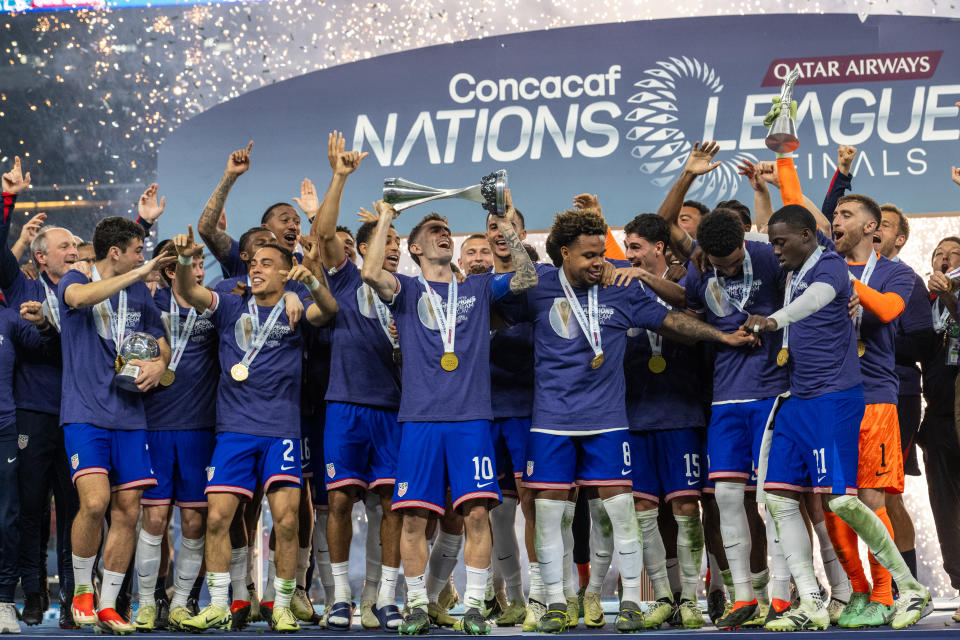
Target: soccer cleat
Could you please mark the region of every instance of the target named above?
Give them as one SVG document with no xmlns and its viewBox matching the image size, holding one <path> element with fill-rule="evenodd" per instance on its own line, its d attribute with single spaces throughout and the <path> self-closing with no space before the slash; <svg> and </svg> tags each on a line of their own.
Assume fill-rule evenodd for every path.
<svg viewBox="0 0 960 640">
<path fill-rule="evenodd" d="M 218 605 L 210 604 L 203 608 L 197 615 L 189 617 L 181 622 L 180 626 L 182 630 L 190 632 L 202 632 L 208 629 L 230 630 L 231 626 L 231 616 L 230 611 L 226 608 Z"/>
<path fill-rule="evenodd" d="M 933 611 L 929 590 L 921 586 L 920 590 L 910 589 L 901 589 L 900 597 L 897 603 L 896 613 L 890 625 L 895 629 L 902 629 L 915 623 Z"/>
<path fill-rule="evenodd" d="M 544 604 L 531 598 L 528 603 L 526 611 L 526 616 L 522 622 L 522 632 L 534 632 L 538 631 L 539 620 L 546 612 L 546 608 Z"/>
<path fill-rule="evenodd" d="M 312 622 L 316 614 L 304 587 L 297 587 L 291 599 L 291 609 L 298 620 L 308 622 Z"/>
<path fill-rule="evenodd" d="M 764 623 L 764 627 L 768 621 L 769 622 L 779 616 L 784 612 L 791 608 L 791 604 L 789 601 L 773 598 L 771 601 Z"/>
<path fill-rule="evenodd" d="M 715 623 L 718 629 L 736 629 L 742 627 L 744 623 L 754 617 L 759 604 L 755 599 L 750 602 L 738 601 L 734 603 L 730 611 Z"/>
<path fill-rule="evenodd" d="M 522 624 L 526 616 L 527 611 L 526 607 L 522 601 L 510 602 L 503 612 L 495 621 L 498 627 L 510 627 Z"/>
<path fill-rule="evenodd" d="M 186 606 L 191 613 L 195 616 L 199 614 L 200 612 L 199 602 L 197 598 L 188 597 Z"/>
<path fill-rule="evenodd" d="M 260 618 L 262 621 L 266 621 L 269 625 L 272 619 L 272 613 L 274 602 L 272 601 L 265 601 L 259 603 L 259 608 Z"/>
<path fill-rule="evenodd" d="M 379 620 L 372 610 L 375 605 L 375 601 L 361 601 L 359 606 L 361 626 L 365 629 L 376 629 L 380 627 Z"/>
<path fill-rule="evenodd" d="M 681 600 L 678 606 L 680 613 L 681 620 L 683 628 L 688 629 L 699 629 L 703 627 L 704 623 L 703 616 L 698 604 L 695 600 Z"/>
<path fill-rule="evenodd" d="M 797 608 L 784 610 L 766 624 L 764 628 L 769 631 L 826 630 L 829 626 L 829 615 L 826 608 L 821 604 L 820 608 L 814 610 L 801 603 Z M 775 610 L 771 606 L 771 611 Z"/>
<path fill-rule="evenodd" d="M 250 597 L 250 614 L 248 618 L 248 623 L 263 621 L 260 610 L 260 602 L 256 590 L 255 582 L 247 585 L 247 589 Z"/>
<path fill-rule="evenodd" d="M 452 627 L 456 624 L 457 620 L 450 615 L 442 606 L 437 603 L 428 603 L 427 612 L 429 621 L 440 627 Z"/>
<path fill-rule="evenodd" d="M 456 606 L 460 602 L 460 598 L 455 586 L 450 579 L 439 594 L 437 599 L 437 603 L 444 611 L 448 611 Z"/>
<path fill-rule="evenodd" d="M 754 616 L 742 624 L 743 628 L 760 628 L 765 626 L 771 607 L 769 603 L 758 602 L 757 610 Z"/>
<path fill-rule="evenodd" d="M 707 611 L 711 621 L 715 624 L 720 618 L 724 616 L 726 612 L 725 608 L 727 603 L 725 592 L 720 588 L 709 593 L 707 598 L 708 606 Z"/>
<path fill-rule="evenodd" d="M 301 630 L 297 620 L 290 607 L 284 606 L 277 606 L 272 609 L 271 629 L 278 633 L 291 633 Z"/>
<path fill-rule="evenodd" d="M 62 597 L 60 601 L 59 620 L 59 627 L 62 629 L 78 629 L 79 625 L 73 619 L 71 602 L 72 598 L 65 600 Z"/>
<path fill-rule="evenodd" d="M 22 632 L 17 618 L 17 611 L 14 603 L 0 603 L 0 634 L 18 634 Z"/>
<path fill-rule="evenodd" d="M 538 622 L 538 626 L 537 630 L 543 633 L 559 633 L 563 631 L 567 628 L 568 620 L 566 603 L 549 604 Z"/>
<path fill-rule="evenodd" d="M 352 623 L 352 610 L 351 603 L 341 601 L 333 604 L 330 608 L 330 613 L 327 619 L 327 630 L 348 631 Z"/>
<path fill-rule="evenodd" d="M 659 629 L 660 626 L 669 619 L 672 614 L 674 609 L 673 602 L 667 598 L 660 598 L 651 604 L 644 616 L 644 624 L 646 629 L 655 628 Z"/>
<path fill-rule="evenodd" d="M 484 607 L 480 614 L 486 619 L 497 617 L 502 614 L 503 608 L 496 594 L 494 592 L 493 596 L 484 600 Z"/>
<path fill-rule="evenodd" d="M 131 635 L 135 630 L 134 625 L 125 621 L 115 609 L 111 608 L 105 608 L 97 612 L 98 619 L 97 626 L 102 632 L 114 635 Z"/>
<path fill-rule="evenodd" d="M 566 602 L 568 622 L 566 629 L 570 630 L 578 628 L 580 613 L 579 598 L 576 596 L 566 597 Z"/>
<path fill-rule="evenodd" d="M 583 618 L 586 628 L 602 628 L 605 624 L 606 620 L 603 610 L 601 598 L 599 593 L 591 592 L 584 592 L 583 602 L 584 610 Z"/>
<path fill-rule="evenodd" d="M 461 630 L 468 635 L 489 635 L 491 628 L 489 624 L 480 610 L 476 608 L 470 608 L 464 614 L 461 621 Z"/>
<path fill-rule="evenodd" d="M 853 592 L 846 606 L 838 618 L 837 626 L 844 628 L 852 628 L 850 622 L 856 618 L 863 610 L 869 602 L 870 594 L 861 592 Z"/>
<path fill-rule="evenodd" d="M 155 628 L 157 613 L 155 605 L 147 605 L 139 608 L 134 626 L 138 632 L 152 632 Z"/>
<path fill-rule="evenodd" d="M 635 603 L 630 601 L 621 601 L 620 605 L 620 609 L 616 619 L 616 628 L 619 633 L 634 633 L 643 631 L 645 627 L 644 618 L 639 606 Z"/>
<path fill-rule="evenodd" d="M 426 611 L 419 607 L 412 609 L 403 619 L 398 628 L 399 635 L 425 635 L 429 633 L 431 620 Z"/>
<path fill-rule="evenodd" d="M 887 605 L 871 600 L 864 608 L 860 614 L 847 621 L 850 628 L 877 627 L 888 625 L 892 621 L 896 613 L 895 608 L 891 605 Z"/>
<path fill-rule="evenodd" d="M 249 624 L 251 604 L 249 601 L 239 600 L 235 600 L 230 604 L 231 622 L 231 631 L 239 631 L 245 628 Z M 177 607 L 184 609 L 189 615 L 189 610 L 184 607 Z M 172 612 L 171 617 L 172 620 Z"/>
<path fill-rule="evenodd" d="M 94 605 L 94 593 L 89 593 L 75 594 L 71 603 L 71 610 L 73 617 L 75 623 L 79 625 L 89 625 L 98 623 L 98 617 Z"/>
<path fill-rule="evenodd" d="M 156 601 L 157 613 L 154 628 L 163 630 L 168 628 L 169 624 L 170 602 L 166 599 L 159 599 Z"/>
<path fill-rule="evenodd" d="M 186 606 L 177 606 L 170 611 L 168 619 L 167 629 L 173 631 L 184 631 L 182 623 L 192 615 Z"/>
<path fill-rule="evenodd" d="M 841 615 L 847 603 L 837 598 L 831 598 L 827 606 L 828 613 L 830 617 L 830 622 L 832 626 L 836 626 Z"/>
<path fill-rule="evenodd" d="M 42 598 L 40 593 L 32 594 L 26 596 L 24 606 L 21 612 L 21 619 L 23 623 L 29 626 L 34 626 L 41 623 L 46 609 L 43 605 Z"/>
</svg>

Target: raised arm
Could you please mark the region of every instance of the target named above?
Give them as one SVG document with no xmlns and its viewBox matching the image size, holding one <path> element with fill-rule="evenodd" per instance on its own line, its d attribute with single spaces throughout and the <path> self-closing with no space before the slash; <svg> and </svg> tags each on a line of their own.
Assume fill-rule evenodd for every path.
<svg viewBox="0 0 960 640">
<path fill-rule="evenodd" d="M 16 251 L 11 251 L 7 249 L 8 234 L 16 200 L 18 195 L 30 186 L 30 173 L 23 174 L 19 156 L 15 156 L 13 168 L 8 172 L 3 173 L 0 179 L 2 183 L 3 213 L 2 226 L 0 226 L 0 287 L 6 289 L 16 278 L 19 271 L 18 261 L 23 251 L 19 239 L 15 246 Z M 45 214 L 40 214 L 45 219 Z M 25 230 L 28 225 L 24 225 Z"/>
<path fill-rule="evenodd" d="M 838 156 L 837 169 L 826 193 L 821 209 L 826 218 L 832 222 L 838 200 L 844 193 L 852 188 L 852 164 L 857 151 L 855 147 L 841 144 L 838 148 Z"/>
<path fill-rule="evenodd" d="M 510 291 L 515 294 L 522 292 L 536 285 L 538 281 L 538 275 L 534 265 L 515 230 L 513 224 L 516 211 L 512 202 L 511 192 L 508 188 L 505 193 L 506 208 L 504 216 L 496 218 L 497 225 L 510 249 L 512 264 L 515 270 L 510 282 Z"/>
<path fill-rule="evenodd" d="M 192 226 L 188 225 L 188 233 L 174 236 L 173 243 L 177 256 L 176 278 L 174 282 L 174 292 L 179 295 L 200 314 L 210 307 L 213 301 L 213 295 L 211 291 L 197 283 L 192 271 L 194 257 L 202 257 L 204 245 L 195 245 Z"/>
<path fill-rule="evenodd" d="M 239 176 L 246 172 L 250 166 L 250 155 L 254 141 L 250 141 L 247 147 L 233 152 L 228 159 L 226 169 L 219 183 L 205 206 L 198 223 L 198 233 L 211 250 L 218 261 L 225 259 L 229 254 L 231 243 L 231 237 L 223 230 L 218 225 L 228 193 Z"/>
<path fill-rule="evenodd" d="M 26 222 L 22 227 L 18 239 L 10 250 L 17 262 L 22 259 L 24 255 L 31 255 L 30 248 L 31 243 L 37 236 L 47 217 L 47 213 L 39 213 Z"/>
<path fill-rule="evenodd" d="M 165 208 L 165 196 L 158 198 L 158 183 L 151 183 L 138 200 L 138 216 L 136 221 L 148 232 L 163 213 Z"/>
<path fill-rule="evenodd" d="M 685 167 L 670 190 L 657 212 L 670 226 L 671 242 L 676 250 L 685 256 L 689 256 L 692 248 L 692 239 L 677 223 L 679 215 L 687 194 L 693 182 L 698 176 L 703 175 L 719 167 L 721 162 L 713 162 L 713 158 L 719 150 L 719 145 L 714 141 L 702 143 L 698 141 L 694 145 L 687 160 Z"/>
<path fill-rule="evenodd" d="M 393 219 L 398 215 L 392 206 L 380 199 L 374 205 L 377 217 L 377 223 L 373 235 L 369 241 L 362 265 L 361 274 L 363 281 L 374 289 L 378 296 L 385 302 L 391 303 L 397 290 L 397 280 L 395 275 L 382 268 L 387 238 Z"/>
<path fill-rule="evenodd" d="M 744 159 L 738 167 L 738 172 L 749 180 L 750 184 L 754 191 L 753 217 L 758 231 L 763 232 L 773 212 L 772 201 L 767 183 L 762 174 L 759 165 L 754 165 L 751 161 Z"/>
<path fill-rule="evenodd" d="M 150 278 L 153 271 L 165 268 L 176 260 L 175 256 L 167 252 L 163 252 L 136 268 L 124 274 L 112 276 L 104 279 L 87 283 L 77 283 L 71 284 L 64 290 L 63 297 L 66 304 L 75 309 L 93 306 L 109 298 L 138 281 L 146 281 Z"/>
</svg>

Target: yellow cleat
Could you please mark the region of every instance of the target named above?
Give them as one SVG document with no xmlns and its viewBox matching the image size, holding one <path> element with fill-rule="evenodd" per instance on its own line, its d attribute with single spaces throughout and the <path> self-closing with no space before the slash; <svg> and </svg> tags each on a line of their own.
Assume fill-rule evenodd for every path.
<svg viewBox="0 0 960 640">
<path fill-rule="evenodd" d="M 137 632 L 150 632 L 155 629 L 156 615 L 156 607 L 152 605 L 142 606 L 138 611 L 134 625 Z"/>
<path fill-rule="evenodd" d="M 427 611 L 430 621 L 434 624 L 441 627 L 452 627 L 456 624 L 457 620 L 448 613 L 446 609 L 442 608 L 438 603 L 428 603 Z"/>
<path fill-rule="evenodd" d="M 290 607 L 274 606 L 272 614 L 272 622 L 271 626 L 274 631 L 278 633 L 291 633 L 299 631 L 300 629 L 297 619 Z"/>
<path fill-rule="evenodd" d="M 191 616 L 189 609 L 184 606 L 178 606 L 171 610 L 168 619 L 168 629 L 175 631 L 183 631 L 182 623 Z"/>
<path fill-rule="evenodd" d="M 508 627 L 522 624 L 527 614 L 527 609 L 522 601 L 510 602 L 503 612 L 495 621 L 498 627 Z"/>
</svg>

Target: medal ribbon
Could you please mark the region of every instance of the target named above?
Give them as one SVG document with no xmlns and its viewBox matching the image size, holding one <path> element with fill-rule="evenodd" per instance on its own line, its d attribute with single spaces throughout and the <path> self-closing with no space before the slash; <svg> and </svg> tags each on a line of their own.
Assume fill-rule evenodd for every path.
<svg viewBox="0 0 960 640">
<path fill-rule="evenodd" d="M 939 299 L 937 299 L 931 309 L 932 311 L 933 327 L 937 333 L 942 332 L 946 327 L 949 316 L 949 311 L 945 308 L 940 312 L 941 305 Z"/>
<path fill-rule="evenodd" d="M 417 278 L 425 287 L 428 299 L 432 306 L 442 340 L 444 353 L 454 353 L 456 326 L 456 315 L 458 295 L 458 285 L 456 277 L 452 277 L 448 290 L 445 314 L 442 304 L 442 298 L 434 291 L 422 274 Z"/>
<path fill-rule="evenodd" d="M 382 301 L 377 293 L 368 285 L 364 283 L 364 295 L 368 296 L 373 300 L 379 323 L 383 331 L 395 351 L 399 348 L 399 344 L 390 333 L 389 324 L 392 318 L 390 311 L 386 304 Z"/>
<path fill-rule="evenodd" d="M 819 260 L 823 253 L 823 247 L 818 247 L 806 260 L 799 271 L 788 275 L 789 280 L 785 290 L 783 307 L 785 307 L 791 302 L 796 291 L 800 283 L 809 271 Z M 788 349 L 789 326 L 783 327 L 782 345 L 782 349 Z"/>
<path fill-rule="evenodd" d="M 118 291 L 118 301 L 117 326 L 113 327 L 111 319 L 111 329 L 114 334 L 114 339 L 117 355 L 120 355 L 120 351 L 123 340 L 125 336 L 127 313 L 127 293 L 125 289 Z M 96 305 L 106 311 L 107 317 L 112 318 L 113 312 L 111 303 L 109 297 Z M 100 275 L 95 265 L 91 265 L 92 282 L 101 281 Z"/>
<path fill-rule="evenodd" d="M 561 287 L 579 325 L 583 334 L 586 338 L 596 356 L 600 356 L 603 352 L 599 322 L 598 303 L 598 285 L 591 286 L 588 290 L 588 306 L 586 315 L 562 268 L 558 271 Z"/>
<path fill-rule="evenodd" d="M 654 331 L 646 330 L 652 353 L 653 356 L 657 356 L 662 354 L 663 337 Z M 674 308 L 654 293 L 654 296 L 657 302 L 669 310 Z M 668 269 L 662 274 L 661 278 L 665 278 Z M 745 261 L 749 259 L 745 257 Z M 751 276 L 752 274 L 752 267 L 751 269 Z"/>
<path fill-rule="evenodd" d="M 197 314 L 196 309 L 191 307 L 190 309 L 182 331 L 180 329 L 180 310 L 172 291 L 170 297 L 170 338 L 172 353 L 171 359 L 168 368 L 171 371 L 175 371 L 183 355 L 186 346 L 191 336 L 193 328 L 197 318 Z"/>
<path fill-rule="evenodd" d="M 60 320 L 59 306 L 57 298 L 53 291 L 46 281 L 44 274 L 40 274 L 39 278 L 43 287 L 47 304 L 50 314 L 50 319 L 58 331 L 61 329 Z"/>
<path fill-rule="evenodd" d="M 267 340 L 281 313 L 285 307 L 285 303 L 283 297 L 275 304 L 268 317 L 265 323 L 261 326 L 259 322 L 258 309 L 254 299 L 252 295 L 248 302 L 248 309 L 253 318 L 255 333 L 240 363 L 249 368 Z"/>
<path fill-rule="evenodd" d="M 753 280 L 752 260 L 744 242 L 744 257 L 742 265 L 743 277 L 743 291 L 741 300 L 735 300 L 729 293 L 726 288 L 725 279 L 718 272 L 716 276 L 722 297 L 742 313 L 747 313 L 746 309 L 752 290 Z"/>
<path fill-rule="evenodd" d="M 878 257 L 876 252 L 872 250 L 870 256 L 865 266 L 860 281 L 867 286 L 878 261 Z M 858 341 L 861 340 L 861 329 L 863 314 L 863 307 L 859 305 L 855 317 L 855 321 L 856 333 Z"/>
</svg>

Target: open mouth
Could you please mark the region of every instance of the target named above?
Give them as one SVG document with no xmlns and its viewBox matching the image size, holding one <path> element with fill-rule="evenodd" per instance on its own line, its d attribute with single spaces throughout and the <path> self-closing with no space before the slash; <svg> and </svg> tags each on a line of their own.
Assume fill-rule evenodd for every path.
<svg viewBox="0 0 960 640">
<path fill-rule="evenodd" d="M 834 237 L 834 242 L 838 242 L 842 239 L 845 234 L 844 232 L 838 229 L 835 229 L 833 233 Z"/>
<path fill-rule="evenodd" d="M 387 264 L 392 266 L 395 268 L 399 265 L 399 256 L 395 255 L 387 255 L 384 260 Z"/>
<path fill-rule="evenodd" d="M 873 236 L 873 242 L 876 246 L 881 244 L 881 238 L 879 234 L 877 234 Z"/>
<path fill-rule="evenodd" d="M 283 238 L 288 244 L 295 245 L 298 238 L 298 235 L 293 231 L 283 234 Z"/>
<path fill-rule="evenodd" d="M 448 240 L 441 240 L 436 244 L 439 248 L 447 250 L 451 249 L 452 245 L 450 241 Z"/>
<path fill-rule="evenodd" d="M 498 239 L 495 243 L 496 248 L 499 250 L 504 250 L 508 249 L 508 245 L 506 241 L 502 239 Z"/>
<path fill-rule="evenodd" d="M 260 286 L 264 284 L 264 279 L 259 277 L 255 277 L 251 278 L 251 286 L 255 287 Z"/>
</svg>

